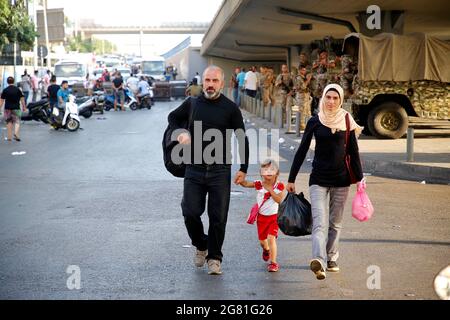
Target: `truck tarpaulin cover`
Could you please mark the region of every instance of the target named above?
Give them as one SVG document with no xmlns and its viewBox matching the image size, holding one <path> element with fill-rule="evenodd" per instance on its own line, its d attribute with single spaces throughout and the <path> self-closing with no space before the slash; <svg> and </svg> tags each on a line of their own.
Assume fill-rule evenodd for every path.
<svg viewBox="0 0 450 320">
<path fill-rule="evenodd" d="M 359 75 L 361 80 L 366 81 L 404 81 L 431 80 L 443 82 L 450 82 L 450 43 L 438 39 L 421 33 L 406 35 L 398 35 L 383 33 L 373 37 L 368 37 L 359 34 Z"/>
</svg>

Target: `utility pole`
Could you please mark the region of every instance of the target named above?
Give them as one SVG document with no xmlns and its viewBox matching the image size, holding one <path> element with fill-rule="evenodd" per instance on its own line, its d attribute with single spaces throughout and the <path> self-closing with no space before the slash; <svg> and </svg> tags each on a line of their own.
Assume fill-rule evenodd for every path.
<svg viewBox="0 0 450 320">
<path fill-rule="evenodd" d="M 142 57 L 142 45 L 143 31 L 142 26 L 140 26 L 139 41 L 139 47 L 140 53 L 140 57 Z"/>
<path fill-rule="evenodd" d="M 38 64 L 38 43 L 38 39 L 36 35 L 34 45 L 34 70 L 37 70 Z M 37 0 L 33 1 L 33 13 L 35 28 L 37 29 L 38 22 L 37 21 L 37 13 L 36 4 Z"/>
<path fill-rule="evenodd" d="M 49 41 L 48 31 L 47 14 L 47 0 L 43 0 L 44 7 L 43 10 L 44 18 L 45 36 L 46 46 L 48 50 L 47 61 L 47 67 L 50 68 L 51 66 L 50 50 Z"/>
</svg>

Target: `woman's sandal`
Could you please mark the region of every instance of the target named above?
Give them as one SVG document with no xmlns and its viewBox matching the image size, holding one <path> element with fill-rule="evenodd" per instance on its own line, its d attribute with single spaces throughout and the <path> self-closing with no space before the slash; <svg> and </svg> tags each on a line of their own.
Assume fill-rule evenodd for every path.
<svg viewBox="0 0 450 320">
<path fill-rule="evenodd" d="M 19 139 L 14 133 L 14 139 L 17 141 L 21 141 L 20 137 Z"/>
</svg>

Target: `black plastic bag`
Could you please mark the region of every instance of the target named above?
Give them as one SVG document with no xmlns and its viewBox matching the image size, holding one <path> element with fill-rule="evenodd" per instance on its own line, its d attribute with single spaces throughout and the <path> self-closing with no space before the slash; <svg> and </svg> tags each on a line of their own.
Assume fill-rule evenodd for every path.
<svg viewBox="0 0 450 320">
<path fill-rule="evenodd" d="M 307 199 L 306 200 L 302 191 L 300 194 L 288 193 L 286 197 L 279 206 L 277 218 L 277 222 L 280 229 L 283 233 L 289 236 L 301 236 L 310 235 L 312 231 L 312 218 L 311 205 Z"/>
</svg>

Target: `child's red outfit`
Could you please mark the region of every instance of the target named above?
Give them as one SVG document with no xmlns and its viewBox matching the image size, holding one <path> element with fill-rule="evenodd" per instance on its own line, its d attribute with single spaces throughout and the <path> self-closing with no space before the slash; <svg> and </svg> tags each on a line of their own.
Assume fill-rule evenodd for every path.
<svg viewBox="0 0 450 320">
<path fill-rule="evenodd" d="M 278 204 L 272 198 L 267 190 L 263 188 L 262 182 L 260 180 L 256 180 L 254 183 L 257 194 L 257 202 L 260 207 L 259 212 L 257 218 L 257 224 L 258 236 L 259 240 L 266 240 L 269 234 L 278 237 L 278 226 L 277 222 Z M 283 183 L 277 182 L 274 186 L 274 192 L 277 194 L 281 193 L 284 189 Z M 266 201 L 263 203 L 264 199 Z"/>
</svg>

